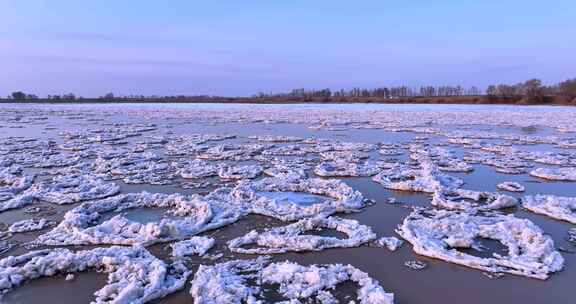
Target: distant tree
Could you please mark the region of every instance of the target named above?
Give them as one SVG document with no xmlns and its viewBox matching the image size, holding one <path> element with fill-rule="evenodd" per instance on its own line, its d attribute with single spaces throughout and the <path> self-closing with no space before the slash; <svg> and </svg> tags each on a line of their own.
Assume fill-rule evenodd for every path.
<svg viewBox="0 0 576 304">
<path fill-rule="evenodd" d="M 104 95 L 103 98 L 106 99 L 114 99 L 114 94 L 112 93 L 108 93 Z"/>
<path fill-rule="evenodd" d="M 520 85 L 520 92 L 523 96 L 525 102 L 532 103 L 536 103 L 543 102 L 544 98 L 542 83 L 539 79 L 532 79 L 527 81 Z"/>
<path fill-rule="evenodd" d="M 576 77 L 575 79 L 571 79 L 563 81 L 564 82 L 559 83 L 558 88 L 559 94 L 566 97 L 576 98 Z"/>
<path fill-rule="evenodd" d="M 64 94 L 62 97 L 62 99 L 72 101 L 76 100 L 76 96 L 72 93 L 67 93 L 69 94 Z"/>
<path fill-rule="evenodd" d="M 498 91 L 496 86 L 494 85 L 489 85 L 486 90 L 486 95 L 490 97 L 496 97 L 498 95 Z"/>
<path fill-rule="evenodd" d="M 25 100 L 26 98 L 26 94 L 20 91 L 15 92 L 11 93 L 12 99 L 17 100 Z"/>
</svg>

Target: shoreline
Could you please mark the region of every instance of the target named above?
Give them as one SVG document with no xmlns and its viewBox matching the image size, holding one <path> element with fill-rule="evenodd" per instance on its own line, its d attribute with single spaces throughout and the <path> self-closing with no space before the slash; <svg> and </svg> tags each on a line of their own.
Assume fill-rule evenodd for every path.
<svg viewBox="0 0 576 304">
<path fill-rule="evenodd" d="M 312 98 L 308 99 L 300 98 L 261 98 L 233 97 L 227 98 L 223 97 L 205 98 L 171 98 L 139 99 L 117 98 L 112 99 L 92 98 L 88 98 L 72 100 L 56 100 L 44 99 L 24 100 L 0 99 L 0 104 L 55 104 L 59 105 L 63 104 L 67 105 L 80 104 L 252 104 L 256 105 L 295 104 L 301 105 L 306 104 L 320 105 L 325 104 L 411 104 L 446 105 L 514 105 L 529 106 L 533 105 L 538 106 L 576 106 L 576 100 L 570 102 L 558 96 L 549 98 L 547 102 L 528 103 L 519 98 L 499 98 L 484 96 L 461 96 L 457 97 L 421 97 L 399 98 L 390 99 L 386 98 L 374 98 L 370 97 L 364 98 L 360 97 L 356 98 Z"/>
</svg>

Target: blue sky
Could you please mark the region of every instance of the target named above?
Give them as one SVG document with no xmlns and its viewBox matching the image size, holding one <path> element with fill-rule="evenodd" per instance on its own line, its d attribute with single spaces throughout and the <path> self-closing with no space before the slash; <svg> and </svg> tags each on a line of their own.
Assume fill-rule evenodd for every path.
<svg viewBox="0 0 576 304">
<path fill-rule="evenodd" d="M 501 0 L 437 0 L 388 1 L 384 0 L 355 1 L 323 0 L 222 0 L 204 1 L 182 0 L 161 1 L 101 0 L 0 0 L 0 96 L 18 90 L 42 95 L 72 92 L 85 96 L 98 96 L 110 92 L 121 94 L 169 95 L 176 94 L 249 95 L 261 91 L 284 91 L 293 88 L 331 88 L 372 87 L 390 85 L 453 84 L 485 86 L 491 83 L 513 83 L 530 78 L 539 78 L 548 83 L 576 77 L 576 0 L 537 1 Z"/>
</svg>

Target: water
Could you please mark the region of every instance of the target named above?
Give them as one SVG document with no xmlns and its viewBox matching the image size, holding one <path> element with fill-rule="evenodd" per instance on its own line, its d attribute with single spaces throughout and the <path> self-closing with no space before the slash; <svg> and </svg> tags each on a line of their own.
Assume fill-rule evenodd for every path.
<svg viewBox="0 0 576 304">
<path fill-rule="evenodd" d="M 58 133 L 64 130 L 103 127 L 116 122 L 157 124 L 158 129 L 146 135 L 209 133 L 233 133 L 240 137 L 223 143 L 254 142 L 247 139 L 248 135 L 282 135 L 325 138 L 353 142 L 408 142 L 420 134 L 408 131 L 394 132 L 377 129 L 346 129 L 342 131 L 313 130 L 306 127 L 317 122 L 301 123 L 277 121 L 273 123 L 255 122 L 226 122 L 216 119 L 196 120 L 184 114 L 188 111 L 238 111 L 249 117 L 251 111 L 342 111 L 353 117 L 354 111 L 425 112 L 443 111 L 464 113 L 477 112 L 517 115 L 524 112 L 533 120 L 542 113 L 564 115 L 576 112 L 576 108 L 551 106 L 421 105 L 394 104 L 264 105 L 228 104 L 142 104 L 6 105 L 0 110 L 0 138 L 22 136 L 54 140 L 57 144 L 64 142 Z M 576 254 L 563 253 L 566 269 L 543 281 L 508 275 L 500 279 L 489 279 L 480 271 L 417 255 L 412 250 L 409 243 L 394 252 L 385 249 L 367 246 L 344 249 L 334 249 L 310 253 L 290 253 L 272 256 L 274 261 L 291 260 L 305 265 L 335 263 L 350 264 L 366 272 L 380 283 L 384 289 L 395 294 L 396 303 L 462 303 L 473 304 L 496 303 L 543 303 L 568 304 L 574 303 L 573 285 L 576 280 Z M 371 227 L 378 236 L 396 236 L 394 230 L 411 211 L 404 206 L 429 206 L 430 195 L 426 194 L 388 190 L 366 178 L 353 177 L 342 179 L 366 197 L 375 200 L 375 204 L 360 212 L 340 216 L 357 220 Z M 44 303 L 48 302 L 83 303 L 93 299 L 92 293 L 105 283 L 106 275 L 90 271 L 76 274 L 75 280 L 65 281 L 63 275 L 35 280 L 10 292 L 1 299 L 2 303 Z M 512 175 L 502 174 L 485 165 L 475 165 L 473 173 L 449 173 L 464 180 L 466 189 L 488 191 L 497 191 L 496 184 L 505 181 L 516 181 L 527 187 L 525 193 L 506 193 L 517 197 L 541 193 L 576 196 L 575 183 L 544 181 L 526 174 Z M 224 253 L 224 260 L 255 257 L 230 253 L 225 246 L 227 241 L 255 229 L 260 230 L 287 224 L 280 221 L 262 216 L 251 215 L 233 224 L 201 234 L 217 238 L 217 244 L 209 253 Z M 574 225 L 516 208 L 511 211 L 515 216 L 532 220 L 554 239 L 556 246 L 576 251 L 576 246 L 566 241 L 566 232 Z M 570 138 L 574 134 L 557 132 L 553 124 L 523 130 L 522 122 L 517 126 L 482 125 L 478 124 L 468 125 L 469 130 L 566 138 Z M 195 193 L 199 191 L 184 189 L 178 186 L 180 179 L 175 179 L 172 185 L 129 185 L 119 182 L 122 192 Z M 305 206 L 327 199 L 313 194 L 265 192 L 261 194 L 285 201 L 295 201 Z M 145 210 L 133 209 L 126 214 L 127 218 L 143 223 L 156 221 L 164 217 L 164 210 L 158 209 Z M 154 303 L 174 303 L 191 302 L 189 282 L 184 289 Z M 0 221 L 9 224 L 32 216 L 19 209 L 0 213 Z M 15 114 L 5 109 L 15 109 L 23 119 L 33 115 L 45 115 L 48 119 L 30 123 L 5 121 Z M 470 254 L 489 255 L 494 252 L 504 253 L 505 249 L 489 240 L 477 240 L 487 249 Z M 336 292 L 339 299 L 354 299 L 357 286 L 345 284 Z M 524 151 L 559 151 L 551 144 L 515 145 Z M 168 261 L 169 250 L 164 243 L 149 248 L 153 254 Z M 417 271 L 404 267 L 404 261 L 419 260 L 429 264 L 425 270 Z M 56 206 L 57 214 L 43 216 L 60 222 L 65 211 L 75 206 Z M 216 262 L 193 256 L 189 266 L 194 272 L 199 264 L 211 264 Z M 24 243 L 45 231 L 16 235 L 12 239 Z M 27 252 L 26 248 L 18 247 L 0 256 L 16 255 Z M 441 135 L 430 135 L 429 144 L 446 139 Z M 342 237 L 332 231 L 320 231 L 313 234 Z M 471 149 L 450 146 L 461 155 Z M 441 127 L 449 130 L 462 130 L 450 123 Z M 129 146 L 143 137 L 128 138 Z M 388 198 L 396 198 L 399 204 L 388 204 Z M 78 246 L 69 248 L 88 249 L 92 246 Z M 268 299 L 277 299 L 277 294 L 271 293 Z M 111 111 L 109 115 L 102 115 L 101 111 Z M 405 155 L 396 158 L 405 159 Z"/>
<path fill-rule="evenodd" d="M 259 192 L 259 194 L 267 198 L 273 199 L 277 201 L 278 203 L 288 205 L 292 203 L 295 203 L 299 205 L 306 206 L 310 206 L 316 204 L 322 203 L 330 199 L 330 198 L 323 196 L 311 194 L 294 192 Z"/>
</svg>

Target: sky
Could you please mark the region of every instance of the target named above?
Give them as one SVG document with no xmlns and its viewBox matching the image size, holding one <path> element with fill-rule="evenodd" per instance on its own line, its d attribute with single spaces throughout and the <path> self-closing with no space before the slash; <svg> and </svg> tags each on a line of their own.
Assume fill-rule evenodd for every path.
<svg viewBox="0 0 576 304">
<path fill-rule="evenodd" d="M 41 96 L 71 92 L 85 97 L 100 96 L 110 92 L 120 95 L 202 95 L 247 96 L 260 92 L 279 92 L 297 88 L 342 88 L 405 85 L 411 86 L 455 84 L 484 87 L 493 83 L 515 83 L 532 78 L 541 78 L 545 84 L 576 77 L 576 0 L 535 1 L 505 0 L 426 0 L 396 1 L 381 0 L 351 1 L 329 0 L 215 0 L 205 1 L 183 0 L 160 1 L 138 0 L 0 0 L 0 97 L 19 90 Z"/>
</svg>

